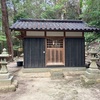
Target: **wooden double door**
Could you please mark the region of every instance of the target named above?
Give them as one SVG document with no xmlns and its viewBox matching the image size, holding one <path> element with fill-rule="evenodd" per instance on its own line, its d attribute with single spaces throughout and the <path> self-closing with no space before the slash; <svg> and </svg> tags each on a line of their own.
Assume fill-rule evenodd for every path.
<svg viewBox="0 0 100 100">
<path fill-rule="evenodd" d="M 50 38 L 46 39 L 46 66 L 55 65 L 61 65 L 59 66 L 64 65 L 65 65 L 65 59 L 64 54 L 65 50 L 64 43 L 64 39 L 62 38 Z"/>
</svg>

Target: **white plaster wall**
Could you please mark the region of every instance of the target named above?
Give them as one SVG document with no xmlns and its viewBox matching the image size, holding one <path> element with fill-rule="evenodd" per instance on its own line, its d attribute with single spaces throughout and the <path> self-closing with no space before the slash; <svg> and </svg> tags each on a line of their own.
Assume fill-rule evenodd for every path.
<svg viewBox="0 0 100 100">
<path fill-rule="evenodd" d="M 64 32 L 59 32 L 49 31 L 51 32 L 47 32 L 46 36 L 64 36 Z"/>
<path fill-rule="evenodd" d="M 45 36 L 44 31 L 27 31 L 26 34 L 26 36 Z M 46 34 L 46 36 L 64 36 L 64 32 L 51 31 L 47 31 Z M 77 37 L 77 36 L 81 37 L 82 36 L 82 32 L 65 32 L 65 36 L 68 37 L 72 36 Z"/>
<path fill-rule="evenodd" d="M 77 36 L 75 37 L 79 36 L 82 36 L 82 32 L 66 32 L 65 35 L 66 37 L 71 36 Z"/>
<path fill-rule="evenodd" d="M 26 34 L 26 36 L 44 36 L 44 31 L 27 31 Z"/>
</svg>

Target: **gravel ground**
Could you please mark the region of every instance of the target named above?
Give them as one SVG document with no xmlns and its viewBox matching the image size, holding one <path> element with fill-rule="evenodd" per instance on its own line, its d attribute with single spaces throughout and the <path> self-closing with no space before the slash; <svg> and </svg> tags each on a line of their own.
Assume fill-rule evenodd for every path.
<svg viewBox="0 0 100 100">
<path fill-rule="evenodd" d="M 21 68 L 16 67 L 16 63 L 12 63 L 8 65 L 9 71 L 13 73 L 15 75 L 15 79 L 17 79 L 19 84 L 17 90 L 14 92 L 4 93 L 0 93 L 0 100 L 100 100 L 100 84 L 92 85 L 87 87 L 83 86 L 80 80 L 80 76 L 78 75 L 67 76 L 63 79 L 57 79 L 53 80 L 50 78 L 34 78 L 32 73 L 30 74 L 22 74 L 20 70 Z"/>
</svg>

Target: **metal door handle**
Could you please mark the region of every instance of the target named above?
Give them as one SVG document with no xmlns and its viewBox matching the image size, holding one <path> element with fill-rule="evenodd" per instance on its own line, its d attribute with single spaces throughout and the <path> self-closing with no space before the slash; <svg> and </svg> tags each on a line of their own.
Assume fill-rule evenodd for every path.
<svg viewBox="0 0 100 100">
<path fill-rule="evenodd" d="M 45 54 L 45 51 L 42 52 Z"/>
</svg>

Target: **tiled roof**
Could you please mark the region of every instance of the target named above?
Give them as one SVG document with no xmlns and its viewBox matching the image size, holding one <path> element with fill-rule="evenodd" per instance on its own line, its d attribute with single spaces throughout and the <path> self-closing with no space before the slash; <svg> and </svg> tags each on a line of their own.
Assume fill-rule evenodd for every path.
<svg viewBox="0 0 100 100">
<path fill-rule="evenodd" d="M 87 24 L 82 21 L 76 21 L 62 20 L 56 20 L 58 19 L 54 20 L 55 19 L 51 20 L 40 20 L 26 19 L 22 19 L 20 20 L 19 20 L 10 27 L 11 30 L 18 30 L 16 31 L 25 30 L 38 30 L 36 31 L 43 30 L 48 30 L 55 31 L 53 30 L 60 31 L 65 31 L 63 30 L 68 31 L 82 31 L 89 32 L 96 31 L 100 31 L 100 28 L 96 28 L 87 26 Z"/>
</svg>

